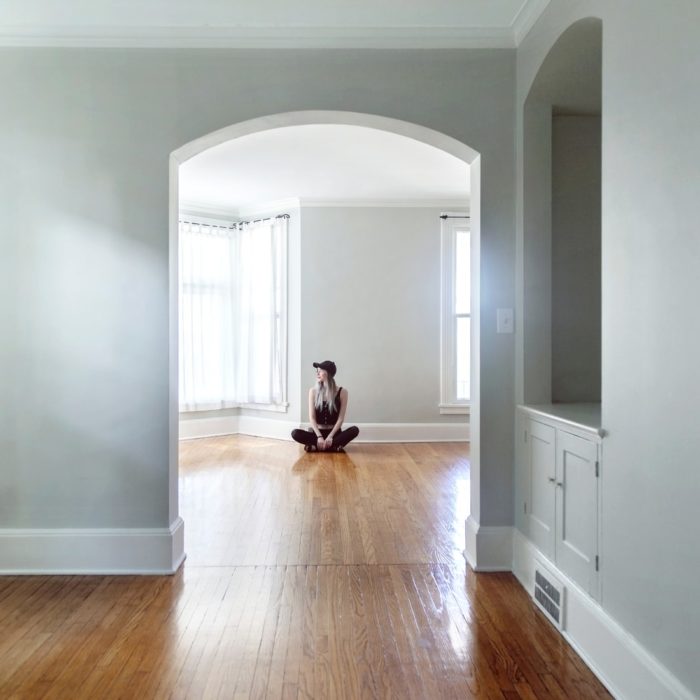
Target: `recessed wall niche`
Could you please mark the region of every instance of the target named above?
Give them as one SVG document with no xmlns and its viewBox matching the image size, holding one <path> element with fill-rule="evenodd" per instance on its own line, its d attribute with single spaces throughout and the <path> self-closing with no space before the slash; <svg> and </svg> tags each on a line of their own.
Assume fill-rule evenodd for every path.
<svg viewBox="0 0 700 700">
<path fill-rule="evenodd" d="M 526 404 L 601 402 L 601 67 L 602 25 L 598 19 L 585 19 L 576 23 L 564 33 L 550 51 L 535 80 L 525 104 L 524 121 L 523 337 L 523 399 Z"/>
</svg>

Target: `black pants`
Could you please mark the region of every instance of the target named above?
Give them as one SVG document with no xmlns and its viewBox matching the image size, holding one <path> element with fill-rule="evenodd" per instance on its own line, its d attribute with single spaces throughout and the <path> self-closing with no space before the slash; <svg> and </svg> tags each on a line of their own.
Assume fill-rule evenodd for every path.
<svg viewBox="0 0 700 700">
<path fill-rule="evenodd" d="M 359 435 L 359 430 L 355 425 L 334 434 L 331 450 L 342 448 Z M 305 445 L 309 447 L 316 447 L 318 438 L 310 427 L 308 430 L 294 429 L 291 434 L 292 438 L 297 442 Z M 328 428 L 320 428 L 320 432 L 325 439 L 332 430 Z"/>
</svg>

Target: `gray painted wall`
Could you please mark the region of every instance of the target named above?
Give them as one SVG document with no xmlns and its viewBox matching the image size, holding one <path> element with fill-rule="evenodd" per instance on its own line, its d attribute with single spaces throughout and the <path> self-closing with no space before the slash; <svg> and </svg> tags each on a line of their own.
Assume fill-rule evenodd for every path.
<svg viewBox="0 0 700 700">
<path fill-rule="evenodd" d="M 521 253 L 523 280 L 521 323 L 517 327 L 519 333 L 523 333 L 523 370 L 522 393 L 524 402 L 531 404 L 551 403 L 551 383 L 552 377 L 551 306 L 552 302 L 551 257 L 552 242 L 551 237 L 552 192 L 551 177 L 551 103 L 529 98 L 523 107 L 524 135 L 523 151 L 524 171 L 523 242 Z"/>
<path fill-rule="evenodd" d="M 314 379 L 312 361 L 332 358 L 339 367 L 338 382 L 348 388 L 350 395 L 347 422 L 427 423 L 466 422 L 467 416 L 440 416 L 438 405 L 440 401 L 440 210 L 431 208 L 302 207 L 302 372 L 307 378 L 306 389 Z"/>
<path fill-rule="evenodd" d="M 599 402 L 601 397 L 601 254 L 600 213 L 601 201 L 600 118 L 595 116 L 553 115 L 552 120 L 552 302 L 551 314 L 552 402 Z"/>
<path fill-rule="evenodd" d="M 622 0 L 618 2 L 553 0 L 518 51 L 517 158 L 522 162 L 523 134 L 522 110 L 530 85 L 549 48 L 573 21 L 593 14 L 603 18 L 602 205 L 602 426 L 610 432 L 603 442 L 602 485 L 602 600 L 603 608 L 696 694 L 700 694 L 700 665 L 696 662 L 700 641 L 700 604 L 696 595 L 700 577 L 700 549 L 697 544 L 697 505 L 700 501 L 698 403 L 700 392 L 700 316 L 696 309 L 700 291 L 700 237 L 697 230 L 697 203 L 700 199 L 698 119 L 700 115 L 700 91 L 696 90 L 700 52 L 697 31 L 700 21 L 700 5 L 694 0 L 678 0 L 671 8 L 649 0 Z M 522 392 L 523 372 L 519 371 L 517 392 Z M 518 367 L 522 369 L 522 342 L 520 338 Z"/>
<path fill-rule="evenodd" d="M 0 53 L 0 82 L 4 88 L 0 111 L 0 182 L 5 214 L 0 262 L 0 325 L 3 329 L 0 434 L 0 527 L 139 527 L 168 526 L 168 154 L 184 144 L 230 124 L 272 113 L 312 109 L 347 110 L 397 118 L 439 130 L 479 151 L 482 158 L 482 343 L 481 520 L 486 526 L 512 523 L 513 336 L 495 334 L 495 308 L 514 306 L 514 136 L 515 52 L 510 50 L 440 51 L 348 51 L 3 49 Z"/>
</svg>

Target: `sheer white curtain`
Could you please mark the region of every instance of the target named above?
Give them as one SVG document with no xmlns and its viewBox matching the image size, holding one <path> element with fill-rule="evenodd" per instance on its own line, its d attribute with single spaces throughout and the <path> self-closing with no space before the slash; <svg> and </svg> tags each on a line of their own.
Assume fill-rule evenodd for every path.
<svg viewBox="0 0 700 700">
<path fill-rule="evenodd" d="M 275 408 L 284 406 L 286 401 L 286 316 L 287 218 L 276 218 L 230 228 L 180 222 L 179 268 L 180 272 L 179 343 L 180 354 L 179 385 L 180 411 L 207 410 L 247 405 Z"/>
</svg>

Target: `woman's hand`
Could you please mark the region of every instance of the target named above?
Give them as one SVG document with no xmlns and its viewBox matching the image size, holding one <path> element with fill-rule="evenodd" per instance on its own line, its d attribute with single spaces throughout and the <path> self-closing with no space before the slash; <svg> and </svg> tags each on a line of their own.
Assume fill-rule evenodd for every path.
<svg viewBox="0 0 700 700">
<path fill-rule="evenodd" d="M 329 436 L 325 438 L 325 448 L 323 449 L 331 449 L 333 442 L 333 438 Z"/>
<path fill-rule="evenodd" d="M 320 452 L 321 451 L 325 450 L 325 445 L 326 441 L 325 440 L 322 436 L 318 436 L 317 441 L 317 448 Z"/>
</svg>

